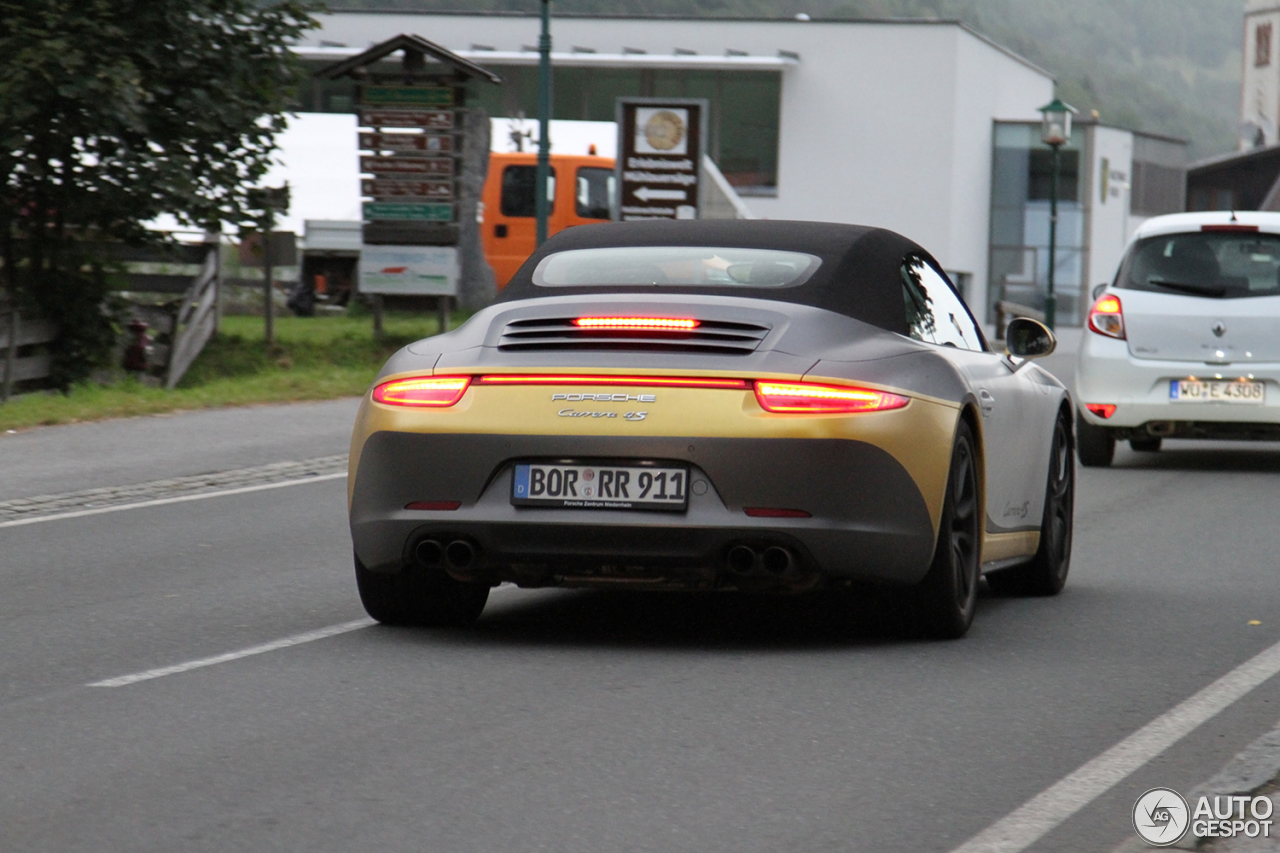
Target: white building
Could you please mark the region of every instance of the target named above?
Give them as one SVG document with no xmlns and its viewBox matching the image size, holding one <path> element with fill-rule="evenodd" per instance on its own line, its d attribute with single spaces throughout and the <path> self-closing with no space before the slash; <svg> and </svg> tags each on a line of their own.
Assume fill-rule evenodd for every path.
<svg viewBox="0 0 1280 853">
<path fill-rule="evenodd" d="M 993 218 L 997 127 L 1039 122 L 1038 108 L 1054 98 L 1052 75 L 962 24 L 944 21 L 849 21 L 591 17 L 557 16 L 553 21 L 556 119 L 587 121 L 612 121 L 616 96 L 706 97 L 711 103 L 708 153 L 757 217 L 823 220 L 884 226 L 903 233 L 928 248 L 955 277 L 980 315 L 1004 290 L 1005 278 L 1020 274 L 999 257 Z M 296 50 L 316 69 L 403 33 L 423 36 L 503 76 L 503 85 L 476 84 L 468 90 L 468 103 L 484 106 L 492 116 L 535 115 L 538 17 L 518 14 L 339 13 L 321 16 L 321 28 L 308 32 Z M 304 108 L 322 112 L 347 112 L 353 108 L 350 81 L 314 81 L 302 97 Z M 1122 224 L 1104 252 L 1082 257 L 1076 292 L 1116 259 L 1126 226 Z M 1126 178 L 1134 171 L 1123 150 L 1107 159 Z M 1035 231 L 1035 213 L 1019 212 L 1024 224 L 1004 234 Z M 1038 278 L 1035 262 L 1020 273 L 1030 277 L 1033 298 Z M 1064 322 L 1076 315 L 1074 300 L 1059 309 Z M 1081 244 L 1087 249 L 1089 229 L 1082 224 Z M 1005 265 L 993 271 L 992 258 Z"/>
</svg>

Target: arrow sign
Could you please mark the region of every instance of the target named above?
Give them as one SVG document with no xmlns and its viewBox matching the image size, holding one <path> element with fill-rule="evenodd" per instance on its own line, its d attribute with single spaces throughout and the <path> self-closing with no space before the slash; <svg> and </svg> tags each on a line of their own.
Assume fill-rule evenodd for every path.
<svg viewBox="0 0 1280 853">
<path fill-rule="evenodd" d="M 643 201 L 647 202 L 651 200 L 662 200 L 683 201 L 687 199 L 687 194 L 685 190 L 673 189 L 660 189 L 643 186 L 634 192 L 634 195 Z"/>
</svg>

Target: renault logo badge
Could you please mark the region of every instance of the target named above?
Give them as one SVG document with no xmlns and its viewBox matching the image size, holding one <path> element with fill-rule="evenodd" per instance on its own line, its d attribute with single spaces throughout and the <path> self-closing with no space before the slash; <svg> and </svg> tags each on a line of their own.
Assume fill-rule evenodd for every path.
<svg viewBox="0 0 1280 853">
<path fill-rule="evenodd" d="M 1222 337 L 1228 329 L 1223 321 L 1217 321 L 1211 329 L 1216 337 Z"/>
</svg>

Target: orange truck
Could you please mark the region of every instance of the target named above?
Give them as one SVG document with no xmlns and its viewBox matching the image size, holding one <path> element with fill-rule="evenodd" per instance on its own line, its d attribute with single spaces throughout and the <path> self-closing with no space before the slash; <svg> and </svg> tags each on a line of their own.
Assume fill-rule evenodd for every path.
<svg viewBox="0 0 1280 853">
<path fill-rule="evenodd" d="M 535 248 L 536 239 L 535 198 L 537 153 L 491 153 L 488 174 L 483 191 L 482 244 L 486 257 L 494 271 L 498 287 L 502 289 Z M 610 221 L 610 201 L 615 183 L 614 160 L 606 157 L 552 154 L 550 158 L 552 207 L 548 221 L 548 237 L 571 226 Z"/>
</svg>

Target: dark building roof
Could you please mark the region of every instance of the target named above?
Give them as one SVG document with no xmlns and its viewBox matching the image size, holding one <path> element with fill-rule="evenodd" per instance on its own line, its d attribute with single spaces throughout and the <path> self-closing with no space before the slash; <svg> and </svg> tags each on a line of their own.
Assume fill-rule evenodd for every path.
<svg viewBox="0 0 1280 853">
<path fill-rule="evenodd" d="M 1280 144 L 1241 152 L 1217 156 L 1193 163 L 1187 168 L 1187 208 L 1192 211 L 1223 209 L 1250 210 L 1280 210 Z"/>
</svg>

